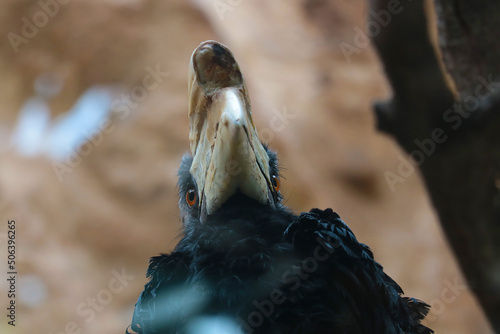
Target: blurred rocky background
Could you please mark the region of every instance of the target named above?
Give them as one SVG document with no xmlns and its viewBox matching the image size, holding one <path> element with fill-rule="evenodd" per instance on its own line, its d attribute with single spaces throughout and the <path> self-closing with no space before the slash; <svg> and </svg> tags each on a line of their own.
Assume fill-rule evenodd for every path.
<svg viewBox="0 0 500 334">
<path fill-rule="evenodd" d="M 351 227 L 360 241 L 369 244 L 389 275 L 401 284 L 406 294 L 422 299 L 433 305 L 426 323 L 438 333 L 492 333 L 468 288 L 445 241 L 417 171 L 409 171 L 403 181 L 391 185 L 386 181 L 387 172 L 397 172 L 407 159 L 394 141 L 376 131 L 371 103 L 390 94 L 382 68 L 371 46 L 362 37 L 368 12 L 366 1 L 288 0 L 210 0 L 176 1 L 134 0 L 4 0 L 0 2 L 0 198 L 0 250 L 2 275 L 6 274 L 7 220 L 14 219 L 17 224 L 17 327 L 7 326 L 7 279 L 0 280 L 1 333 L 123 333 L 130 322 L 135 302 L 146 281 L 145 274 L 149 257 L 173 249 L 182 230 L 177 217 L 176 170 L 182 156 L 188 149 L 187 94 L 187 69 L 191 53 L 200 42 L 211 38 L 226 44 L 238 59 L 252 98 L 254 117 L 262 139 L 279 152 L 284 175 L 283 190 L 288 205 L 298 212 L 315 207 L 333 207 Z M 345 43 L 356 46 L 356 52 L 345 53 Z"/>
</svg>

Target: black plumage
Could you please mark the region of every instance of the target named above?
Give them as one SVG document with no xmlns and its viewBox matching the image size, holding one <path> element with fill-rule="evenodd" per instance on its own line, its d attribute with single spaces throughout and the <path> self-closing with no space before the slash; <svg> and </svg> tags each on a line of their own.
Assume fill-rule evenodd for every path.
<svg viewBox="0 0 500 334">
<path fill-rule="evenodd" d="M 186 200 L 186 192 L 198 186 L 189 171 L 194 159 L 187 155 L 183 160 L 179 172 L 179 205 L 184 228 L 183 237 L 172 252 L 152 258 L 147 273 L 150 280 L 138 299 L 130 330 L 144 334 L 163 333 L 347 333 L 434 333 L 420 323 L 427 313 L 429 306 L 419 300 L 400 296 L 403 292 L 396 282 L 383 272 L 382 266 L 375 261 L 369 247 L 359 242 L 350 229 L 331 209 L 321 210 L 315 209 L 297 216 L 284 206 L 279 191 L 272 190 L 272 203 L 268 205 L 256 201 L 237 191 L 213 214 L 201 221 L 199 199 L 191 207 Z M 274 153 L 265 148 L 269 158 L 269 174 L 278 178 L 277 158 Z"/>
</svg>

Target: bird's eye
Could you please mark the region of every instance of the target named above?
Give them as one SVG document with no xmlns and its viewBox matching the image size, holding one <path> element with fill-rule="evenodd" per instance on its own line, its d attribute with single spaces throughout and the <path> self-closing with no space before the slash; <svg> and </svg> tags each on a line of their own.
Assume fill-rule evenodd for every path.
<svg viewBox="0 0 500 334">
<path fill-rule="evenodd" d="M 197 197 L 196 191 L 193 189 L 189 189 L 186 193 L 186 200 L 187 204 L 191 207 L 196 203 Z"/>
<path fill-rule="evenodd" d="M 277 176 L 273 175 L 272 178 L 272 184 L 275 191 L 278 192 L 280 189 L 280 182 Z"/>
</svg>

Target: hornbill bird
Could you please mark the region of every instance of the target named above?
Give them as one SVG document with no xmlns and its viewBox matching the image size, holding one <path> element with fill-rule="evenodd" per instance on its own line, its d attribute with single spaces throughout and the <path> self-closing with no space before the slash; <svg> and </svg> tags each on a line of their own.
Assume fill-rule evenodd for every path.
<svg viewBox="0 0 500 334">
<path fill-rule="evenodd" d="M 171 253 L 152 257 L 147 272 L 148 282 L 137 300 L 131 325 L 126 329 L 130 333 L 168 333 L 183 334 L 216 333 L 240 334 L 247 333 L 434 333 L 420 323 L 427 313 L 430 306 L 417 299 L 401 296 L 403 292 L 397 283 L 384 273 L 382 266 L 376 262 L 369 247 L 358 242 L 350 228 L 330 209 L 322 210 L 316 209 L 296 215 L 283 205 L 280 189 L 280 178 L 276 154 L 259 141 L 252 118 L 248 93 L 238 64 L 228 48 L 216 41 L 206 41 L 193 51 L 189 71 L 189 88 L 190 154 L 183 157 L 178 174 L 179 206 L 183 228 L 183 237 Z"/>
</svg>

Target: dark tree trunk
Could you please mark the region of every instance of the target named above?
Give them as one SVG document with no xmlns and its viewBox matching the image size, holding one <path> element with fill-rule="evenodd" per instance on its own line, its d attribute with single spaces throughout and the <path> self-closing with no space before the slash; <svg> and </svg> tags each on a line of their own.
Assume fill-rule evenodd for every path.
<svg viewBox="0 0 500 334">
<path fill-rule="evenodd" d="M 474 292 L 496 332 L 500 334 L 500 94 L 500 2 L 496 0 L 469 1 L 465 0 L 436 0 L 436 11 L 438 16 L 439 42 L 445 66 L 451 77 L 458 93 L 454 94 L 447 86 L 429 37 L 423 1 L 400 1 L 404 10 L 392 16 L 391 21 L 373 40 L 383 63 L 393 90 L 392 100 L 374 105 L 379 129 L 392 135 L 420 167 L 431 198 L 439 216 L 443 228 L 470 287 Z M 391 0 L 371 0 L 372 11 L 387 10 Z"/>
<path fill-rule="evenodd" d="M 463 97 L 473 94 L 478 84 L 478 77 L 486 78 L 490 76 L 498 83 L 500 72 L 500 1 L 492 0 L 436 0 L 435 2 L 439 34 L 439 43 L 445 66 L 453 79 L 459 94 Z"/>
</svg>

